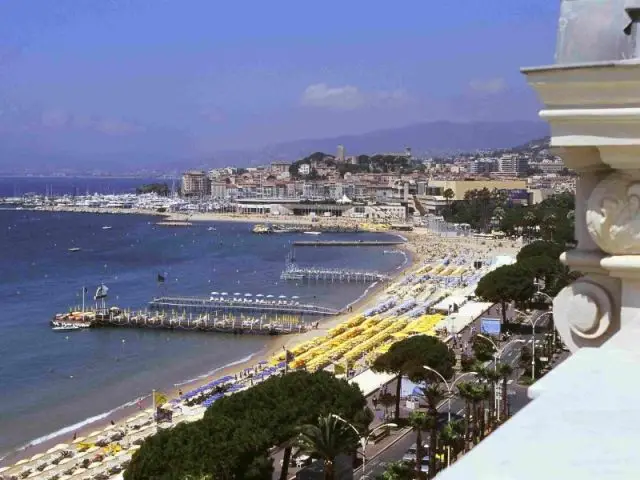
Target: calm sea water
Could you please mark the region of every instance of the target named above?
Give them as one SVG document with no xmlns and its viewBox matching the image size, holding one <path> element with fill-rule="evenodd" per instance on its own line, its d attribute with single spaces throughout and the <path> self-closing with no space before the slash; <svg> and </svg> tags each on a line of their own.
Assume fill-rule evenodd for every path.
<svg viewBox="0 0 640 480">
<path fill-rule="evenodd" d="M 251 224 L 215 222 L 215 232 L 207 229 L 213 224 L 198 224 L 185 228 L 156 227 L 157 217 L 79 214 L 1 210 L 0 215 L 0 454 L 69 426 L 95 417 L 149 393 L 154 388 L 161 390 L 259 353 L 267 344 L 268 338 L 193 332 L 111 329 L 70 332 L 53 332 L 47 324 L 51 316 L 81 302 L 82 286 L 90 290 L 87 300 L 102 281 L 110 288 L 110 303 L 133 308 L 142 307 L 160 291 L 156 279 L 158 273 L 166 274 L 166 294 L 206 296 L 212 291 L 299 296 L 301 300 L 340 308 L 361 296 L 367 286 L 350 284 L 299 285 L 279 281 L 291 241 L 309 236 L 292 234 L 261 236 L 251 234 Z M 296 259 L 299 264 L 357 268 L 393 271 L 405 262 L 403 254 L 384 254 L 380 247 L 332 248 L 297 248 Z M 380 238 L 381 234 L 322 234 L 322 240 L 355 238 L 362 239 Z M 70 247 L 81 247 L 79 253 L 68 252 Z"/>
</svg>

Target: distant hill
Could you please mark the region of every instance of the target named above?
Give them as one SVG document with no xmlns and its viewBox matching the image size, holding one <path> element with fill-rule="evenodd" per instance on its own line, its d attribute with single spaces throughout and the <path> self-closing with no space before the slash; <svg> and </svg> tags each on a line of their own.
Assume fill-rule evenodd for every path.
<svg viewBox="0 0 640 480">
<path fill-rule="evenodd" d="M 375 131 L 358 135 L 347 135 L 330 138 L 299 140 L 275 144 L 262 149 L 255 157 L 263 157 L 296 160 L 316 151 L 334 153 L 338 145 L 345 145 L 347 154 L 367 154 L 402 151 L 406 147 L 411 147 L 414 153 L 432 155 L 507 148 L 527 143 L 533 138 L 541 138 L 549 133 L 548 125 L 542 122 L 532 121 L 490 122 L 458 123 L 441 121 L 415 124 L 403 127 Z"/>
</svg>

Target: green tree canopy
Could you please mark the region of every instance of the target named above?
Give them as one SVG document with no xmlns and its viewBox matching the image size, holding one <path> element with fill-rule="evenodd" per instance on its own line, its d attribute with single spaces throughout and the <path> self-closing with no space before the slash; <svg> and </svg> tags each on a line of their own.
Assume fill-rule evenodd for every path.
<svg viewBox="0 0 640 480">
<path fill-rule="evenodd" d="M 271 478 L 273 470 L 268 454 L 269 449 L 276 445 L 281 445 L 295 437 L 297 426 L 316 422 L 318 416 L 336 413 L 351 422 L 361 424 L 371 420 L 372 416 L 366 406 L 366 401 L 359 388 L 322 371 L 317 373 L 297 372 L 272 378 L 245 391 L 221 399 L 210 407 L 201 421 L 188 424 L 181 424 L 168 431 L 162 432 L 148 439 L 133 459 L 125 475 L 126 480 L 156 479 L 178 480 L 188 474 L 195 475 L 214 474 L 216 479 L 258 479 Z"/>
<path fill-rule="evenodd" d="M 533 277 L 529 270 L 517 264 L 502 266 L 485 275 L 479 282 L 475 292 L 477 296 L 488 302 L 500 303 L 502 307 L 503 322 L 507 323 L 506 312 L 506 304 L 512 301 L 521 304 L 528 302 L 534 294 L 536 289 L 533 283 Z"/>
<path fill-rule="evenodd" d="M 439 372 L 445 378 L 450 378 L 453 374 L 453 369 L 455 362 L 455 356 L 445 343 L 435 337 L 424 335 L 416 335 L 393 344 L 388 351 L 378 357 L 371 368 L 377 372 L 392 373 L 398 375 L 396 390 L 396 408 L 395 417 L 399 418 L 399 404 L 401 389 L 401 380 L 403 375 L 407 375 L 412 381 L 419 381 L 425 378 L 426 372 L 423 366 L 428 366 Z"/>
</svg>

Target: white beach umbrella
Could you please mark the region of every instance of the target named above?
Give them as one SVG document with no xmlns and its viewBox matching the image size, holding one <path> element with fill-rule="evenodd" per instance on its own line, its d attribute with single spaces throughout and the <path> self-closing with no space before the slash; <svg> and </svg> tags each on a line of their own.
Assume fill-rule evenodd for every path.
<svg viewBox="0 0 640 480">
<path fill-rule="evenodd" d="M 40 453 L 36 454 L 32 457 L 31 457 L 30 461 L 34 461 L 39 459 L 43 457 L 44 455 L 43 453 Z"/>
<path fill-rule="evenodd" d="M 69 447 L 69 445 L 65 443 L 60 443 L 48 450 L 46 453 L 53 453 L 57 451 L 63 450 Z"/>
<path fill-rule="evenodd" d="M 295 295 L 290 298 L 294 299 L 299 299 L 300 297 Z"/>
<path fill-rule="evenodd" d="M 221 294 L 222 296 L 226 296 L 229 294 L 226 292 L 222 292 Z"/>
<path fill-rule="evenodd" d="M 257 294 L 256 297 L 264 297 L 264 295 L 262 294 Z"/>
<path fill-rule="evenodd" d="M 250 297 L 253 295 L 250 293 L 245 293 L 244 296 L 246 297 Z"/>
<path fill-rule="evenodd" d="M 282 299 L 287 298 L 285 295 L 280 295 L 278 298 Z"/>
<path fill-rule="evenodd" d="M 86 439 L 86 437 L 79 437 L 74 440 L 73 440 L 72 444 L 78 444 L 84 442 Z"/>
<path fill-rule="evenodd" d="M 211 291 L 211 295 L 219 295 L 219 292 L 213 291 L 212 293 Z"/>
<path fill-rule="evenodd" d="M 265 297 L 267 298 L 275 298 L 273 297 L 275 296 L 270 294 Z"/>
<path fill-rule="evenodd" d="M 242 294 L 240 292 L 236 292 L 235 291 L 234 296 L 239 296 Z"/>
</svg>

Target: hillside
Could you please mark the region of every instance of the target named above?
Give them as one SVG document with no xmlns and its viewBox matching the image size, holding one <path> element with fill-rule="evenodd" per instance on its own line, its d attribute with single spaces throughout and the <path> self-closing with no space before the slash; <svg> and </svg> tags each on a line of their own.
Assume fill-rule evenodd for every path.
<svg viewBox="0 0 640 480">
<path fill-rule="evenodd" d="M 257 157 L 266 155 L 270 158 L 297 159 L 316 151 L 335 152 L 337 145 L 344 145 L 348 154 L 366 154 L 401 151 L 407 146 L 412 148 L 414 154 L 424 154 L 431 155 L 505 148 L 514 145 L 522 145 L 534 138 L 541 138 L 548 134 L 548 127 L 546 123 L 531 121 L 456 123 L 443 121 L 416 124 L 403 127 L 375 131 L 360 135 L 347 135 L 330 138 L 301 140 L 281 143 L 266 147 L 259 152 Z"/>
</svg>

